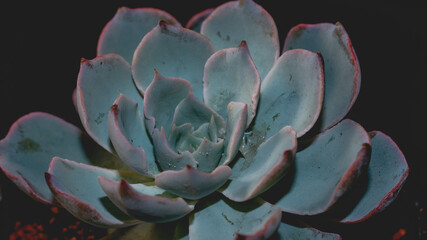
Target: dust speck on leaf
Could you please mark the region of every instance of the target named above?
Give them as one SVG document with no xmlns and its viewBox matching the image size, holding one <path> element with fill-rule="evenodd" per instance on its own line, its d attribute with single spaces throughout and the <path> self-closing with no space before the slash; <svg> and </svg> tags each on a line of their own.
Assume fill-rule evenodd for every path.
<svg viewBox="0 0 427 240">
<path fill-rule="evenodd" d="M 96 119 L 94 120 L 96 124 L 101 124 L 105 115 L 105 113 L 99 113 Z"/>
</svg>

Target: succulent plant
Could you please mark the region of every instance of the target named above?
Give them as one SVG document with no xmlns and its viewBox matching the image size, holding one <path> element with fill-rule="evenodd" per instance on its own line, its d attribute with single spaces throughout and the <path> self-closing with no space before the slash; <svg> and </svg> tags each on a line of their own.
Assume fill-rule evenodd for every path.
<svg viewBox="0 0 427 240">
<path fill-rule="evenodd" d="M 341 23 L 301 24 L 290 29 L 281 55 L 278 33 L 273 19 L 261 6 L 250 0 L 241 0 L 226 3 L 214 9 L 209 9 L 195 15 L 184 28 L 171 14 L 152 8 L 121 8 L 103 30 L 98 43 L 98 57 L 91 60 L 82 59 L 73 100 L 86 132 L 50 114 L 37 112 L 28 114 L 17 120 L 0 144 L 0 168 L 19 188 L 32 197 L 44 203 L 61 205 L 77 217 L 96 226 L 117 228 L 137 225 L 126 234 L 151 239 L 267 239 L 311 238 L 316 239 L 340 239 L 339 235 L 320 231 L 301 223 L 289 223 L 282 212 L 307 216 L 318 216 L 344 223 L 361 222 L 381 211 L 395 199 L 409 173 L 409 168 L 403 155 L 391 138 L 379 131 L 367 132 L 358 123 L 344 118 L 356 100 L 361 84 L 360 66 L 348 35 Z"/>
</svg>

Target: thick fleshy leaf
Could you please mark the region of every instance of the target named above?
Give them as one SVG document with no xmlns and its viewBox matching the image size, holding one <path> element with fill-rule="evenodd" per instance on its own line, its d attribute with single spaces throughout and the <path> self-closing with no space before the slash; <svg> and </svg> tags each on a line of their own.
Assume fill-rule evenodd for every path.
<svg viewBox="0 0 427 240">
<path fill-rule="evenodd" d="M 111 168 L 121 168 L 124 164 L 108 152 L 100 147 L 76 127 L 59 118 L 46 113 L 35 112 L 24 116 L 19 119 L 13 124 L 5 138 L 0 141 L 0 167 L 9 178 L 24 192 L 37 200 L 46 203 L 53 203 L 54 199 L 44 179 L 44 173 L 48 170 L 51 159 L 55 156 L 59 156 L 72 159 L 79 162 Z"/>
<path fill-rule="evenodd" d="M 254 197 L 265 191 L 282 178 L 288 171 L 293 162 L 294 157 L 297 147 L 296 133 L 291 127 L 287 126 L 271 137 L 266 141 L 257 147 L 252 148 L 244 157 L 238 159 L 232 168 L 233 174 L 231 177 L 231 181 L 222 192 L 226 196 L 231 200 L 240 202 L 245 201 Z"/>
<path fill-rule="evenodd" d="M 256 114 L 261 84 L 258 71 L 250 55 L 246 42 L 243 41 L 239 47 L 228 48 L 220 50 L 211 56 L 206 63 L 204 75 L 204 102 L 222 116 L 226 118 L 227 106 L 231 101 L 240 102 L 247 104 L 248 117 L 247 126 L 249 125 Z"/>
<path fill-rule="evenodd" d="M 142 221 L 159 223 L 164 222 L 170 222 L 182 218 L 193 210 L 194 206 L 189 205 L 181 198 L 177 197 L 172 194 L 168 194 L 165 190 L 159 188 L 153 185 L 137 184 L 133 184 L 131 185 L 124 180 L 117 182 L 104 177 L 98 177 L 98 180 L 102 188 L 112 202 L 124 212 L 133 217 Z"/>
<path fill-rule="evenodd" d="M 113 53 L 120 55 L 131 64 L 133 56 L 135 50 L 142 38 L 158 24 L 162 20 L 176 26 L 180 26 L 179 22 L 172 16 L 166 12 L 158 9 L 148 8 L 138 8 L 132 9 L 125 7 L 120 7 L 115 15 L 107 24 L 104 28 L 101 34 L 98 43 L 97 52 L 97 56 Z"/>
<path fill-rule="evenodd" d="M 366 190 L 361 199 L 348 215 L 340 221 L 346 223 L 351 223 L 363 221 L 371 217 L 375 214 L 382 211 L 386 207 L 396 198 L 406 179 L 409 173 L 409 168 L 403 154 L 391 138 L 383 133 L 378 131 L 370 132 L 372 149 L 371 159 L 368 169 L 368 177 Z"/>
<path fill-rule="evenodd" d="M 204 172 L 211 172 L 217 167 L 220 160 L 224 151 L 224 140 L 219 140 L 218 142 L 214 142 L 210 141 L 206 138 L 204 138 L 199 146 L 196 151 L 193 152 L 194 159 L 198 162 L 197 169 Z"/>
<path fill-rule="evenodd" d="M 306 49 L 315 52 L 320 52 L 324 61 L 325 83 L 325 93 L 323 107 L 320 116 L 320 129 L 326 129 L 334 125 L 344 118 L 354 103 L 359 92 L 361 80 L 360 69 L 358 61 L 349 37 L 343 26 L 339 23 L 335 24 L 325 23 L 311 25 L 305 24 L 298 25 L 291 29 L 286 39 L 284 47 L 285 51 L 298 48 Z"/>
<path fill-rule="evenodd" d="M 214 48 L 210 41 L 202 35 L 191 30 L 173 26 L 163 21 L 161 21 L 158 25 L 144 37 L 138 46 L 135 52 L 132 64 L 132 71 L 135 82 L 139 90 L 143 93 L 152 81 L 154 76 L 153 68 L 160 72 L 167 77 L 176 77 L 188 80 L 194 88 L 194 95 L 202 101 L 203 77 L 203 71 L 206 60 L 214 53 Z"/>
<path fill-rule="evenodd" d="M 108 125 L 109 135 L 114 148 L 121 160 L 125 162 L 129 166 L 136 171 L 146 176 L 152 177 L 160 172 L 160 171 L 156 164 L 152 144 L 146 132 L 145 125 L 138 108 L 138 103 L 125 95 L 121 94 L 114 103 L 110 110 L 108 118 Z"/>
<path fill-rule="evenodd" d="M 188 235 L 188 217 L 177 221 L 169 223 L 153 223 L 143 222 L 132 227 L 116 229 L 100 240 L 134 240 L 138 239 L 145 240 L 189 240 Z"/>
<path fill-rule="evenodd" d="M 166 133 L 169 134 L 172 124 L 173 114 L 177 105 L 192 92 L 192 87 L 190 83 L 184 79 L 164 77 L 155 71 L 154 79 L 146 90 L 144 98 L 144 115 L 146 122 L 146 126 L 151 136 L 154 132 L 154 128 L 164 128 Z"/>
<path fill-rule="evenodd" d="M 138 221 L 128 216 L 115 206 L 108 198 L 97 181 L 97 176 L 102 176 L 111 179 L 119 180 L 125 172 L 97 167 L 75 162 L 54 156 L 48 170 L 45 174 L 47 184 L 58 202 L 71 213 L 78 218 L 93 225 L 103 227 L 122 227 L 138 223 Z"/>
<path fill-rule="evenodd" d="M 166 136 L 163 128 L 161 128 L 159 132 L 158 128 L 154 130 L 153 139 L 153 143 L 157 162 L 158 162 L 160 166 L 163 171 L 170 170 L 179 170 L 184 168 L 188 165 L 195 167 L 197 166 L 197 162 L 195 160 L 193 156 L 189 151 L 185 151 L 177 153 L 170 146 Z"/>
<path fill-rule="evenodd" d="M 226 148 L 224 153 L 224 157 L 221 160 L 220 164 L 227 165 L 233 160 L 237 153 L 242 143 L 245 129 L 246 129 L 248 116 L 247 111 L 247 105 L 243 103 L 237 102 L 229 102 L 227 109 L 227 122 L 225 144 Z"/>
<path fill-rule="evenodd" d="M 77 86 L 77 105 L 80 118 L 85 129 L 92 138 L 107 150 L 111 152 L 112 148 L 109 136 L 107 123 L 108 113 L 115 100 L 122 93 L 138 102 L 139 109 L 142 113 L 143 100 L 139 93 L 136 89 L 131 76 L 130 66 L 121 56 L 114 54 L 108 54 L 96 58 L 92 60 L 82 60 L 78 77 Z"/>
<path fill-rule="evenodd" d="M 213 116 L 218 134 L 221 137 L 225 132 L 226 123 L 224 119 L 216 112 L 199 100 L 190 92 L 187 97 L 182 100 L 177 106 L 173 118 L 173 125 L 179 126 L 184 124 L 189 123 L 197 130 L 202 124 L 210 122 Z"/>
<path fill-rule="evenodd" d="M 253 130 L 254 135 L 260 135 L 267 139 L 285 126 L 293 126 L 299 138 L 313 126 L 317 119 L 321 110 L 322 106 L 324 90 L 324 81 L 323 66 L 321 57 L 316 53 L 301 49 L 287 51 L 280 57 L 264 80 L 261 86 L 260 102 Z M 252 136 L 256 138 L 261 136 Z"/>
<path fill-rule="evenodd" d="M 209 38 L 217 50 L 233 47 L 238 45 L 243 41 L 247 42 L 251 55 L 262 79 L 266 76 L 276 60 L 279 56 L 279 39 L 277 29 L 273 19 L 262 7 L 250 0 L 241 0 L 237 1 L 230 1 L 216 8 L 204 22 L 201 29 L 201 33 Z"/>
<path fill-rule="evenodd" d="M 233 202 L 223 197 L 216 195 L 199 202 L 194 213 L 190 217 L 190 222 L 189 235 L 190 239 L 210 239 L 214 240 L 219 239 L 223 240 L 246 239 L 268 239 L 276 230 L 279 225 L 282 214 L 280 208 L 274 206 L 266 202 L 259 198 L 241 203 Z M 217 229 L 220 225 L 220 231 L 216 231 L 212 235 L 212 229 Z"/>
<path fill-rule="evenodd" d="M 210 194 L 215 191 L 225 183 L 232 173 L 231 169 L 227 166 L 221 166 L 217 167 L 214 171 L 210 173 L 206 173 L 198 170 L 188 165 L 187 167 L 179 171 L 175 171 L 171 170 L 162 172 L 155 177 L 155 182 L 157 186 L 175 194 L 184 198 L 195 200 L 195 199 L 199 199 Z"/>
<path fill-rule="evenodd" d="M 281 222 L 277 231 L 269 240 L 284 240 L 295 239 L 295 240 L 299 239 L 322 240 L 340 240 L 342 239 L 340 235 L 332 233 L 324 232 L 306 225 L 304 224 L 288 224 L 284 222 Z"/>
<path fill-rule="evenodd" d="M 187 28 L 192 30 L 196 32 L 200 32 L 203 21 L 211 14 L 214 9 L 215 8 L 210 8 L 200 12 L 195 15 L 189 20 L 185 26 Z"/>
<path fill-rule="evenodd" d="M 369 163 L 371 146 L 369 137 L 365 130 L 358 124 L 350 120 L 346 119 L 341 122 L 332 128 L 320 134 L 314 138 L 309 146 L 296 154 L 296 158 L 294 162 L 294 174 L 290 174 L 293 178 L 288 190 L 286 186 L 280 186 L 281 191 L 275 188 L 271 189 L 276 194 L 282 194 L 275 205 L 281 207 L 283 211 L 303 215 L 313 215 L 322 213 L 326 211 L 348 190 L 354 185 L 354 183 L 366 169 Z M 288 191 L 283 192 L 284 188 Z"/>
</svg>

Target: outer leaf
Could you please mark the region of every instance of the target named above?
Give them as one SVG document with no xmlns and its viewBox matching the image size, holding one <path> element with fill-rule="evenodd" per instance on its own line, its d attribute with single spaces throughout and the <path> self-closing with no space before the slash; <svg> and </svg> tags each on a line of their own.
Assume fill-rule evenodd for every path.
<svg viewBox="0 0 427 240">
<path fill-rule="evenodd" d="M 143 100 L 139 93 L 135 88 L 132 78 L 129 64 L 120 56 L 115 54 L 103 55 L 92 60 L 82 60 L 77 82 L 77 105 L 80 118 L 85 129 L 92 138 L 107 150 L 111 152 L 112 150 L 109 137 L 107 123 L 108 113 L 115 100 L 119 94 L 123 94 L 137 101 L 142 113 Z"/>
<path fill-rule="evenodd" d="M 322 59 L 318 54 L 301 49 L 287 51 L 280 57 L 264 80 L 261 86 L 261 90 L 260 103 L 257 116 L 253 128 L 254 138 L 263 136 L 267 139 L 285 126 L 289 125 L 297 131 L 297 136 L 300 137 L 312 127 L 316 121 L 320 113 L 322 106 L 324 89 L 324 77 Z"/>
<path fill-rule="evenodd" d="M 176 220 L 183 217 L 193 210 L 194 206 L 189 205 L 181 198 L 176 197 L 157 187 L 143 184 L 135 184 L 131 185 L 122 179 L 121 182 L 112 181 L 104 177 L 98 177 L 98 180 L 102 188 L 112 202 L 116 204 L 122 211 L 133 217 L 142 221 L 159 223 L 162 222 L 168 222 Z"/>
<path fill-rule="evenodd" d="M 5 138 L 0 141 L 0 167 L 9 178 L 24 192 L 37 200 L 46 203 L 53 203 L 54 199 L 46 184 L 43 174 L 48 170 L 50 160 L 55 156 L 61 156 L 65 158 L 69 158 L 86 164 L 102 166 L 110 168 L 117 168 L 122 167 L 123 163 L 93 142 L 83 133 L 76 127 L 59 118 L 46 113 L 35 112 L 24 116 L 19 119 L 13 124 Z"/>
<path fill-rule="evenodd" d="M 202 26 L 201 33 L 209 38 L 217 50 L 236 46 L 243 41 L 247 42 L 252 57 L 256 65 L 262 80 L 265 77 L 279 55 L 279 39 L 277 29 L 273 19 L 262 7 L 250 0 L 241 0 L 228 2 L 216 8 L 204 22 Z"/>
<path fill-rule="evenodd" d="M 247 105 L 243 103 L 237 102 L 229 102 L 227 109 L 227 122 L 225 144 L 226 148 L 224 153 L 224 157 L 221 159 L 220 164 L 227 165 L 233 160 L 236 155 L 243 140 L 244 132 L 246 128 L 248 116 L 247 111 Z"/>
<path fill-rule="evenodd" d="M 160 20 L 162 20 L 176 26 L 180 26 L 179 22 L 172 16 L 166 12 L 158 9 L 148 8 L 139 8 L 133 9 L 122 7 L 118 9 L 115 15 L 107 24 L 104 28 L 101 34 L 98 42 L 97 53 L 98 56 L 110 53 L 115 53 L 122 56 L 127 61 L 131 63 L 135 49 L 138 45 L 143 37 L 158 24 Z"/>
<path fill-rule="evenodd" d="M 111 179 L 120 179 L 120 172 L 115 170 L 111 170 L 75 162 L 57 157 L 53 158 L 48 170 L 45 174 L 47 184 L 58 202 L 67 209 L 70 213 L 84 221 L 96 226 L 105 227 L 121 227 L 136 224 L 138 221 L 131 218 L 118 209 L 108 198 L 98 183 L 97 178 L 99 176 L 107 177 Z"/>
<path fill-rule="evenodd" d="M 283 211 L 302 215 L 312 215 L 322 213 L 329 209 L 354 183 L 366 168 L 369 162 L 370 156 L 370 140 L 368 135 L 362 127 L 356 123 L 350 120 L 343 120 L 339 124 L 315 137 L 307 148 L 297 153 L 295 163 L 294 176 L 289 190 L 281 197 L 275 204 L 283 209 Z M 286 187 L 281 186 L 282 189 Z"/>
<path fill-rule="evenodd" d="M 282 213 L 280 209 L 258 198 L 242 203 L 236 203 L 218 196 L 213 196 L 204 200 L 206 202 L 199 202 L 194 213 L 190 217 L 190 224 L 189 235 L 190 239 L 221 239 L 225 240 L 232 239 L 268 239 L 276 230 L 279 225 Z M 216 229 L 221 226 L 220 231 L 215 231 L 215 234 L 212 234 L 212 229 Z"/>
<path fill-rule="evenodd" d="M 334 125 L 344 118 L 354 103 L 359 92 L 361 79 L 359 63 L 349 37 L 343 26 L 339 23 L 336 24 L 322 23 L 312 25 L 302 24 L 298 25 L 291 29 L 285 41 L 284 50 L 300 48 L 309 50 L 315 52 L 320 52 L 324 60 L 325 76 L 325 93 L 323 106 L 319 121 L 321 129 L 326 129 Z"/>
<path fill-rule="evenodd" d="M 300 239 L 323 240 L 340 240 L 342 239 L 340 235 L 331 233 L 323 232 L 312 227 L 300 224 L 301 225 L 296 225 L 288 224 L 284 222 L 281 222 L 278 229 L 276 234 L 274 234 L 271 240 L 277 240 Z"/>
<path fill-rule="evenodd" d="M 212 173 L 206 173 L 198 170 L 188 165 L 187 167 L 179 171 L 173 171 L 171 170 L 162 172 L 155 177 L 155 181 L 156 185 L 177 195 L 189 199 L 199 199 L 208 195 L 215 191 L 225 183 L 231 174 L 231 169 L 227 166 L 220 166 L 215 169 Z"/>
<path fill-rule="evenodd" d="M 243 41 L 238 47 L 223 49 L 217 52 L 210 57 L 206 63 L 204 77 L 204 102 L 222 116 L 226 118 L 227 106 L 231 101 L 240 102 L 247 104 L 248 117 L 247 126 L 249 125 L 256 114 L 259 96 L 261 82 L 257 68 L 251 58 L 246 42 Z"/>
<path fill-rule="evenodd" d="M 363 221 L 371 217 L 375 214 L 382 211 L 386 207 L 396 198 L 406 179 L 409 173 L 409 168 L 403 154 L 393 140 L 382 132 L 375 131 L 370 133 L 372 148 L 372 154 L 370 163 L 368 169 L 368 179 L 365 193 L 352 211 L 340 221 L 346 223 L 351 223 Z"/>
<path fill-rule="evenodd" d="M 194 94 L 197 98 L 202 99 L 203 80 L 203 71 L 205 63 L 209 56 L 214 53 L 214 47 L 208 39 L 200 34 L 185 28 L 176 27 L 161 21 L 157 27 L 156 27 L 145 36 L 137 47 L 132 64 L 132 71 L 135 82 L 139 90 L 143 93 L 149 85 L 153 79 L 154 74 L 153 69 L 156 69 L 164 75 L 168 77 L 176 77 L 188 80 L 194 88 Z"/>
<path fill-rule="evenodd" d="M 196 32 L 200 32 L 203 21 L 211 14 L 214 9 L 215 8 L 210 8 L 200 12 L 195 15 L 189 20 L 185 26 L 187 28 L 192 30 Z"/>
<path fill-rule="evenodd" d="M 146 90 L 144 98 L 144 116 L 146 121 L 146 125 L 150 135 L 154 134 L 154 128 L 160 129 L 162 126 L 165 130 L 165 132 L 169 134 L 172 125 L 173 113 L 177 105 L 192 92 L 192 86 L 188 81 L 178 78 L 170 78 L 162 76 L 156 70 L 153 81 Z"/>
<path fill-rule="evenodd" d="M 257 147 L 252 148 L 250 152 L 243 158 L 238 159 L 236 163 L 232 166 L 233 174 L 231 177 L 231 181 L 222 192 L 226 196 L 231 200 L 241 202 L 252 198 L 265 191 L 282 178 L 289 169 L 293 162 L 293 160 L 297 147 L 296 133 L 291 127 L 287 126 L 263 143 Z"/>
<path fill-rule="evenodd" d="M 113 106 L 111 107 L 108 118 L 108 129 L 110 138 L 115 150 L 121 159 L 129 166 L 138 172 L 146 176 L 152 177 L 160 172 L 155 161 L 152 144 L 147 134 L 143 120 L 138 109 L 138 103 L 125 95 L 120 95 L 116 100 Z"/>
</svg>

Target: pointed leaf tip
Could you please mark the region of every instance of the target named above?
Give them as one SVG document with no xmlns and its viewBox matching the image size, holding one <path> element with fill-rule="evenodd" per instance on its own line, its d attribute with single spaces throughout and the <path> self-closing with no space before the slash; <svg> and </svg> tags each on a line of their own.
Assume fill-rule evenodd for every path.
<svg viewBox="0 0 427 240">
<path fill-rule="evenodd" d="M 99 56 L 111 53 L 115 53 L 120 55 L 129 63 L 131 63 L 135 49 L 143 37 L 156 26 L 157 26 L 160 20 L 165 21 L 176 26 L 180 26 L 179 22 L 172 16 L 168 13 L 162 10 L 151 8 L 132 8 L 122 7 L 117 10 L 115 15 L 104 27 L 98 41 L 97 54 Z"/>
<path fill-rule="evenodd" d="M 209 38 L 217 50 L 228 48 L 238 45 L 243 40 L 247 41 L 251 54 L 259 72 L 262 80 L 265 77 L 279 55 L 279 39 L 277 29 L 274 21 L 267 11 L 253 1 L 231 1 L 223 4 L 215 9 L 202 24 L 201 33 Z M 250 27 L 241 27 L 243 26 L 252 26 Z"/>
<path fill-rule="evenodd" d="M 134 217 L 142 221 L 158 223 L 169 222 L 176 220 L 183 217 L 193 210 L 194 206 L 189 205 L 181 198 L 175 196 L 155 186 L 142 184 L 129 184 L 126 180 L 122 179 L 118 182 L 109 179 L 104 177 L 98 177 L 99 183 L 109 198 L 123 211 L 129 215 Z"/>
<path fill-rule="evenodd" d="M 155 161 L 153 149 L 151 142 L 147 134 L 143 119 L 139 110 L 138 103 L 125 95 L 120 94 L 110 109 L 108 117 L 108 131 L 111 142 L 116 152 L 123 162 L 139 173 L 146 176 L 151 177 L 160 172 Z"/>
<path fill-rule="evenodd" d="M 222 186 L 228 179 L 231 175 L 232 172 L 230 167 L 226 166 L 220 166 L 216 168 L 213 172 L 209 173 L 202 172 L 191 166 L 187 164 L 186 168 L 179 171 L 175 171 L 171 170 L 162 172 L 156 176 L 155 181 L 156 185 L 177 195 L 185 198 L 194 200 L 199 199 L 212 193 Z"/>
<path fill-rule="evenodd" d="M 135 51 L 132 64 L 132 71 L 135 83 L 140 92 L 144 93 L 154 78 L 153 68 L 155 68 L 167 77 L 174 77 L 188 80 L 194 88 L 194 94 L 200 99 L 202 99 L 202 92 L 203 82 L 202 84 L 204 66 L 206 61 L 215 50 L 209 39 L 200 34 L 188 29 L 171 25 L 161 20 L 158 25 L 149 32 L 141 41 Z"/>
<path fill-rule="evenodd" d="M 248 105 L 248 117 L 247 128 L 254 118 L 256 114 L 260 93 L 261 79 L 257 68 L 250 54 L 245 40 L 237 47 L 226 48 L 218 51 L 211 56 L 206 63 L 204 71 L 204 76 L 203 80 L 204 84 L 203 95 L 205 103 L 225 118 L 227 111 L 227 107 L 230 102 L 240 102 Z"/>
<path fill-rule="evenodd" d="M 46 182 L 58 202 L 72 214 L 78 218 L 93 225 L 103 227 L 122 227 L 136 224 L 138 221 L 125 214 L 110 201 L 108 199 L 102 189 L 99 185 L 97 180 L 97 176 L 102 176 L 117 179 L 120 173 L 116 170 L 111 170 L 92 166 L 64 159 L 58 157 L 54 157 L 51 162 L 48 172 L 45 173 Z"/>
</svg>

